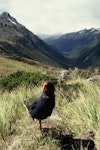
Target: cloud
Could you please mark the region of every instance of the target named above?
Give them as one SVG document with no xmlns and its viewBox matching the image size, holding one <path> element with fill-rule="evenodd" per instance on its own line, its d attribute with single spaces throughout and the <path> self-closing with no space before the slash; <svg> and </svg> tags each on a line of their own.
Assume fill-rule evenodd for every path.
<svg viewBox="0 0 100 150">
<path fill-rule="evenodd" d="M 3 8 L 5 9 L 22 24 L 24 25 L 33 32 L 36 33 L 58 33 L 62 32 L 64 33 L 83 29 L 84 28 L 89 28 L 94 27 L 96 28 L 100 26 L 100 10 L 99 8 L 100 4 L 100 0 L 79 0 L 75 1 L 71 0 L 32 0 L 0 0 L 0 6 L 1 10 Z"/>
</svg>

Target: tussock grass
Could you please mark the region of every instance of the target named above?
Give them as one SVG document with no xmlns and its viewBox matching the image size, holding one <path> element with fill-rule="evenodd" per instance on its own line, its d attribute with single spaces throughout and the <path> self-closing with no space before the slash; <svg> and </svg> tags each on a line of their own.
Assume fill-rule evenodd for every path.
<svg viewBox="0 0 100 150">
<path fill-rule="evenodd" d="M 56 87 L 56 106 L 51 117 L 43 121 L 43 127 L 45 127 L 49 129 L 48 135 L 44 137 L 45 136 L 41 136 L 41 134 L 38 128 L 39 126 L 38 121 L 37 121 L 33 124 L 32 125 L 31 119 L 23 104 L 24 104 L 24 100 L 28 101 L 32 98 L 34 100 L 39 96 L 42 90 L 42 85 L 40 85 L 28 88 L 24 87 L 20 87 L 16 89 L 9 93 L 9 92 L 0 93 L 0 144 L 0 148 L 3 149 L 11 150 L 15 149 L 15 150 L 19 149 L 20 150 L 36 150 L 36 149 L 40 150 L 44 149 L 45 150 L 62 150 L 60 142 L 61 138 L 61 134 L 65 135 L 68 134 L 75 134 L 73 135 L 79 138 L 83 137 L 84 138 L 89 138 L 93 139 L 95 143 L 98 150 L 100 149 L 100 94 L 100 87 L 95 84 L 96 85 L 90 84 L 89 84 L 80 79 L 81 80 L 71 81 L 65 84 L 70 84 L 71 86 L 67 85 L 67 88 L 60 88 Z M 70 96 L 72 100 L 71 102 L 67 101 L 67 97 L 63 93 L 63 92 L 68 94 L 69 93 L 67 96 Z M 76 92 L 78 92 L 78 96 L 76 98 L 75 95 Z M 88 135 L 92 132 L 95 136 Z M 71 92 L 68 91 L 70 91 L 70 87 L 72 88 Z M 77 89 L 78 86 L 78 91 Z"/>
<path fill-rule="evenodd" d="M 81 93 L 80 91 L 79 97 L 78 99 L 68 106 L 68 116 L 71 116 L 70 123 L 71 126 L 72 124 L 77 127 L 75 128 L 78 129 L 76 128 L 80 129 L 77 131 L 79 132 L 86 127 L 87 129 L 87 127 L 92 129 L 93 128 L 97 129 L 99 126 L 100 117 L 100 113 L 99 109 L 100 107 L 100 103 L 98 99 L 99 97 L 99 92 L 98 95 L 94 94 L 94 91 L 89 92 L 87 93 Z M 81 130 L 81 126 L 82 124 L 82 128 Z"/>
<path fill-rule="evenodd" d="M 100 148 L 100 134 L 97 133 L 100 133 L 100 87 L 96 85 L 90 84 L 86 84 L 87 83 L 82 80 L 82 89 L 81 87 L 79 91 L 78 89 L 78 97 L 75 99 L 74 95 L 75 89 L 74 90 L 70 96 L 72 100 L 72 102 L 70 103 L 68 103 L 66 97 L 61 99 L 60 97 L 59 100 L 57 104 L 60 109 L 59 109 L 62 116 L 64 122 L 63 123 L 67 129 L 68 128 L 76 137 L 84 138 L 88 139 L 89 138 L 93 139 L 95 142 L 98 149 L 99 150 Z M 70 82 L 70 84 L 73 84 L 73 82 Z"/>
</svg>

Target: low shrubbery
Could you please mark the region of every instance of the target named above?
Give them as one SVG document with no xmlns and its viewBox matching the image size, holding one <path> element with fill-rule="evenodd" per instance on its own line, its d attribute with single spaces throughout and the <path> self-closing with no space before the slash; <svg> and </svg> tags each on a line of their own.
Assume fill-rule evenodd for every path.
<svg viewBox="0 0 100 150">
<path fill-rule="evenodd" d="M 26 87 L 37 85 L 37 84 L 42 82 L 45 81 L 49 80 L 53 82 L 57 82 L 56 78 L 52 77 L 53 76 L 49 76 L 42 74 L 38 73 L 34 73 L 21 71 L 17 71 L 17 72 L 11 74 L 6 77 L 4 77 L 4 78 L 0 80 L 0 88 L 4 89 L 2 90 L 6 90 L 10 91 L 14 88 L 18 87 L 19 86 L 25 85 Z"/>
</svg>

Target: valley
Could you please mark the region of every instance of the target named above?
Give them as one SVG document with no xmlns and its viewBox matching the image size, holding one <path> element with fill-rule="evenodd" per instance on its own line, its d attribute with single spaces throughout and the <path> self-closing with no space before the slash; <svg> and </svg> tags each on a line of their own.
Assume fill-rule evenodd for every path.
<svg viewBox="0 0 100 150">
<path fill-rule="evenodd" d="M 75 33 L 71 33 L 63 35 L 56 38 L 45 36 L 45 41 L 44 41 L 30 31 L 24 26 L 22 25 L 14 18 L 13 18 L 9 13 L 5 12 L 0 15 L 0 149 L 3 150 L 74 150 L 100 150 L 100 81 L 100 44 L 99 39 L 100 35 L 99 30 L 95 29 L 85 30 Z M 46 133 L 42 135 L 39 129 L 39 125 L 37 119 L 32 122 L 31 118 L 24 105 L 24 102 L 35 101 L 41 95 L 43 83 L 48 80 L 52 81 L 55 86 L 55 94 L 56 104 L 54 109 L 52 115 L 43 121 L 43 129 Z"/>
</svg>

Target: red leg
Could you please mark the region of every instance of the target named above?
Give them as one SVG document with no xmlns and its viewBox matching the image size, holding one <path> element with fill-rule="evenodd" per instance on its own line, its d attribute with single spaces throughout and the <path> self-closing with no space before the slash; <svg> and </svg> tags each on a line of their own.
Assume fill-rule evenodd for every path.
<svg viewBox="0 0 100 150">
<path fill-rule="evenodd" d="M 41 120 L 39 120 L 40 130 L 42 130 Z"/>
</svg>

